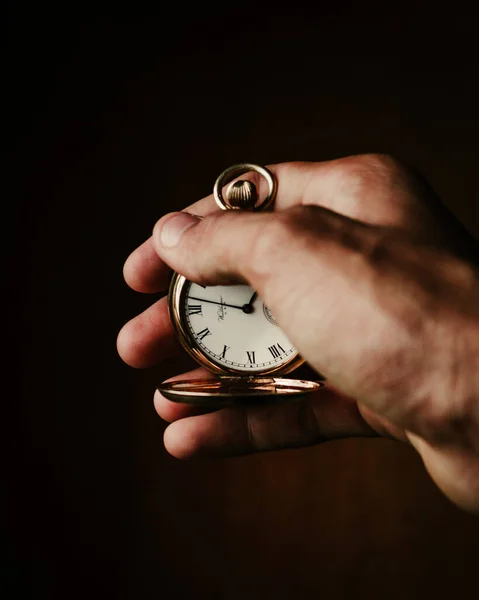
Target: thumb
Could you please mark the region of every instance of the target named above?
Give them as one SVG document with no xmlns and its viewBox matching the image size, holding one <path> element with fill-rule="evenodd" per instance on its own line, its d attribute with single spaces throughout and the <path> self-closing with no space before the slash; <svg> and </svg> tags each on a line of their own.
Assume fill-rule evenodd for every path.
<svg viewBox="0 0 479 600">
<path fill-rule="evenodd" d="M 352 288 L 357 280 L 372 281 L 367 260 L 362 265 L 358 259 L 357 227 L 365 237 L 371 228 L 316 206 L 307 206 L 269 213 L 252 213 L 240 211 L 227 211 L 200 218 L 184 212 L 172 213 L 162 218 L 156 225 L 153 232 L 153 241 L 156 252 L 171 268 L 200 285 L 221 285 L 246 282 L 255 289 L 273 312 L 278 323 L 305 358 L 323 373 L 324 366 L 331 366 L 336 355 L 330 337 L 338 338 L 337 326 L 343 333 L 340 337 L 351 337 L 348 322 L 361 305 L 356 298 L 352 307 Z M 326 343 L 319 353 L 317 346 Z"/>
<path fill-rule="evenodd" d="M 215 285 L 238 282 L 247 282 L 249 267 L 257 263 L 253 255 L 257 252 L 254 242 L 258 240 L 258 231 L 263 231 L 266 226 L 270 229 L 277 220 L 275 213 L 251 213 L 236 211 L 227 211 L 210 215 L 204 218 L 184 212 L 171 213 L 158 221 L 153 232 L 153 242 L 156 252 L 171 268 L 197 283 Z M 266 242 L 266 236 L 261 236 L 262 243 Z"/>
<path fill-rule="evenodd" d="M 152 241 L 156 252 L 171 268 L 193 281 L 206 285 L 216 285 L 242 282 L 251 284 L 263 297 L 269 282 L 288 279 L 292 274 L 289 269 L 295 265 L 295 279 L 309 269 L 305 262 L 307 254 L 316 253 L 321 249 L 326 250 L 340 230 L 354 225 L 365 230 L 373 228 L 317 206 L 304 206 L 291 208 L 280 212 L 251 213 L 244 211 L 227 211 L 214 213 L 206 217 L 201 217 L 185 212 L 170 213 L 158 221 L 154 228 Z M 300 262 L 303 267 L 300 272 L 296 269 Z"/>
</svg>

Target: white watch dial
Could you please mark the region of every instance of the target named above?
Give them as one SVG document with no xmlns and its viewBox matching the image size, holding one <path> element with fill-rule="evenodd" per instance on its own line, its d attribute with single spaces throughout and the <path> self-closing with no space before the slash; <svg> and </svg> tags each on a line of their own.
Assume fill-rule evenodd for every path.
<svg viewBox="0 0 479 600">
<path fill-rule="evenodd" d="M 254 294 L 254 290 L 245 285 L 204 287 L 187 281 L 184 299 L 184 313 L 187 326 L 196 344 L 209 359 L 222 366 L 240 371 L 256 373 L 279 367 L 299 354 L 276 323 L 273 316 L 262 300 Z"/>
</svg>

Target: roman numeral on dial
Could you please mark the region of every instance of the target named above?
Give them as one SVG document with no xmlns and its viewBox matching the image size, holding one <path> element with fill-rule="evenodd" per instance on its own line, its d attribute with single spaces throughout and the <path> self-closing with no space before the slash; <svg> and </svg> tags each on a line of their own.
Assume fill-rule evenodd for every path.
<svg viewBox="0 0 479 600">
<path fill-rule="evenodd" d="M 285 354 L 285 351 L 281 346 L 279 343 L 277 344 L 272 346 L 268 348 L 268 349 L 274 358 L 279 358 L 281 355 L 281 353 Z"/>
<path fill-rule="evenodd" d="M 203 340 L 206 336 L 211 335 L 210 329 L 206 328 L 201 331 L 197 333 L 197 336 L 201 339 L 199 340 Z"/>
<path fill-rule="evenodd" d="M 225 359 L 226 352 L 231 348 L 225 344 L 222 352 L 219 356 L 221 357 L 219 358 Z"/>
<path fill-rule="evenodd" d="M 256 362 L 255 359 L 255 351 L 247 351 L 248 362 L 249 364 L 253 364 Z"/>
<path fill-rule="evenodd" d="M 202 313 L 202 306 L 200 305 L 188 305 L 188 315 L 198 315 L 196 314 L 203 316 Z"/>
</svg>

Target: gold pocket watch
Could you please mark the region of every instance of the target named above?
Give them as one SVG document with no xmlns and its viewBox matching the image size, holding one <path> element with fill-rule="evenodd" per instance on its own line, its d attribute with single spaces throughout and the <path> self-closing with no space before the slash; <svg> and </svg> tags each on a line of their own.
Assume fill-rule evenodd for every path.
<svg viewBox="0 0 479 600">
<path fill-rule="evenodd" d="M 274 401 L 291 398 L 318 390 L 323 386 L 324 382 L 289 379 L 281 377 L 299 367 L 304 361 L 275 321 L 273 314 L 253 289 L 246 285 L 216 286 L 203 286 L 190 281 L 177 273 L 173 273 L 169 290 L 169 311 L 174 330 L 182 346 L 201 366 L 218 375 L 218 379 L 184 380 L 162 383 L 158 388 L 162 395 L 171 401 L 208 406 L 221 406 L 240 403 Z M 243 163 L 228 168 L 216 180 L 213 191 L 216 202 L 222 210 L 265 210 L 274 203 L 277 187 L 276 179 L 270 171 L 258 165 Z M 258 206 L 256 186 L 251 181 L 233 179 L 249 171 L 255 171 L 266 179 L 268 186 L 268 195 Z M 228 185 L 223 198 L 223 188 Z"/>
</svg>

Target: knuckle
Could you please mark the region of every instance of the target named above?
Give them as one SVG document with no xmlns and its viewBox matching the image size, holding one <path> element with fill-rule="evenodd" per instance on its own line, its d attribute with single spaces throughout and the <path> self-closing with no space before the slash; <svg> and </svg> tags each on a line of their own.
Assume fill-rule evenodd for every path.
<svg viewBox="0 0 479 600">
<path fill-rule="evenodd" d="M 398 160 L 391 156 L 386 154 L 364 154 L 347 161 L 343 167 L 343 173 L 344 181 L 348 188 L 360 193 L 371 189 L 371 187 L 377 188 L 379 186 L 383 188 L 392 186 L 399 179 L 405 176 L 407 169 Z"/>
<path fill-rule="evenodd" d="M 366 154 L 362 156 L 362 162 L 365 168 L 368 168 L 372 171 L 384 175 L 393 174 L 404 169 L 404 167 L 400 162 L 400 161 L 391 155 L 379 153 L 373 153 L 371 154 Z"/>
<path fill-rule="evenodd" d="M 349 209 L 351 216 L 358 216 L 363 219 L 366 214 L 369 222 L 385 225 L 397 225 L 403 223 L 411 223 L 411 216 L 417 216 L 418 209 L 424 198 L 430 197 L 430 190 L 419 173 L 392 156 L 387 154 L 365 154 L 348 158 L 337 163 L 336 184 L 335 191 Z M 371 212 L 371 204 L 375 207 L 374 213 Z"/>
</svg>

